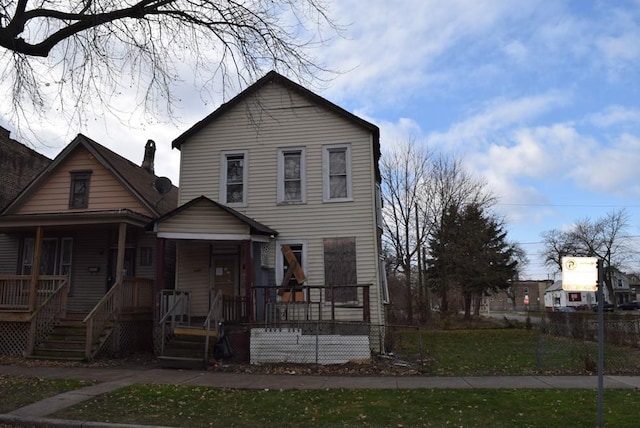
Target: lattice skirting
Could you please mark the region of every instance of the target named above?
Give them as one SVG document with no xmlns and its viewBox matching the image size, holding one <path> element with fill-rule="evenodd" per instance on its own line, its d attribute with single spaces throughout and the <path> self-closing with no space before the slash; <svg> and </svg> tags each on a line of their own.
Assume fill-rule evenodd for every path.
<svg viewBox="0 0 640 428">
<path fill-rule="evenodd" d="M 30 323 L 26 322 L 0 322 L 0 355 L 22 355 L 27 347 L 29 333 Z"/>
<path fill-rule="evenodd" d="M 153 350 L 152 321 L 120 321 L 114 327 L 109 338 L 103 345 L 96 356 L 118 356 L 125 355 L 137 352 L 150 352 Z"/>
</svg>

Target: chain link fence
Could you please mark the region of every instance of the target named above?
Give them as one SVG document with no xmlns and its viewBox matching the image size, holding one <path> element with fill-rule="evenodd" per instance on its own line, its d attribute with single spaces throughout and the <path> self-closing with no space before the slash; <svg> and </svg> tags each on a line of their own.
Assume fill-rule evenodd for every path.
<svg viewBox="0 0 640 428">
<path fill-rule="evenodd" d="M 597 373 L 598 349 L 598 323 L 597 314 L 588 312 L 576 312 L 570 313 L 555 312 L 543 314 L 537 326 L 536 345 L 537 369 L 542 372 L 573 373 Z M 640 375 L 640 316 L 626 313 L 606 313 L 604 319 L 604 369 L 606 375 Z"/>
<path fill-rule="evenodd" d="M 321 365 L 372 364 L 372 371 L 381 366 L 389 374 L 401 375 L 464 376 L 557 374 L 571 375 L 597 373 L 597 315 L 592 313 L 571 313 L 531 313 L 531 322 L 507 320 L 487 323 L 482 328 L 456 325 L 434 327 L 399 325 L 375 325 L 359 322 L 324 322 L 312 321 L 291 323 L 274 327 L 247 325 L 227 326 L 236 361 L 253 365 L 286 364 Z M 605 374 L 640 375 L 640 315 L 612 313 L 605 317 Z"/>
</svg>

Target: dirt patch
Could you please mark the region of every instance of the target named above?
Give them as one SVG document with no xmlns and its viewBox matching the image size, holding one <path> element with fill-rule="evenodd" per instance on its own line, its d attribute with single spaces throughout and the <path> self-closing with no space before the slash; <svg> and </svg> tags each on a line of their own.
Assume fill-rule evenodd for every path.
<svg viewBox="0 0 640 428">
<path fill-rule="evenodd" d="M 404 361 L 391 356 L 375 356 L 372 360 L 329 365 L 303 364 L 272 364 L 254 365 L 230 362 L 215 362 L 207 369 L 211 372 L 292 375 L 351 376 L 413 376 L 426 374 L 421 365 Z M 0 356 L 0 365 L 12 365 L 24 367 L 75 367 L 136 369 L 143 370 L 161 367 L 157 359 L 153 354 L 135 354 L 118 358 L 101 358 L 88 362 L 72 362 L 52 360 L 38 360 L 15 356 Z"/>
</svg>

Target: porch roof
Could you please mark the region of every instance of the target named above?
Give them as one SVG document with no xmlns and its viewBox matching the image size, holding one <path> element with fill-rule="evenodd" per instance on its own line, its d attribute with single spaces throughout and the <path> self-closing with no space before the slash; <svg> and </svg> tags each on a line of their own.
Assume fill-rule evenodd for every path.
<svg viewBox="0 0 640 428">
<path fill-rule="evenodd" d="M 233 237 L 244 239 L 257 235 L 270 237 L 279 235 L 277 231 L 229 207 L 219 203 L 205 196 L 199 196 L 151 222 L 146 228 L 156 231 L 159 237 L 181 238 L 226 239 L 234 239 Z"/>
<path fill-rule="evenodd" d="M 87 211 L 79 212 L 46 213 L 42 213 L 0 216 L 0 231 L 5 231 L 14 230 L 18 228 L 28 228 L 41 226 L 45 227 L 50 226 L 68 226 L 89 225 L 108 224 L 125 223 L 141 227 L 146 226 L 151 218 L 127 209 L 121 209 L 119 210 Z"/>
</svg>

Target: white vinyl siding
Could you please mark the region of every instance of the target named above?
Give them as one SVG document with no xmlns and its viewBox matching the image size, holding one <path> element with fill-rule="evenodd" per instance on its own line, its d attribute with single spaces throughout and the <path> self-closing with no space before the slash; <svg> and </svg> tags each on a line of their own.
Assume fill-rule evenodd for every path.
<svg viewBox="0 0 640 428">
<path fill-rule="evenodd" d="M 268 84 L 253 95 L 260 99 L 247 98 L 187 140 L 181 147 L 180 205 L 203 195 L 217 201 L 220 194 L 220 152 L 237 152 L 245 149 L 251 154 L 248 163 L 250 185 L 247 190 L 248 206 L 233 208 L 276 230 L 280 240 L 303 238 L 307 241 L 308 262 L 304 269 L 309 285 L 324 285 L 323 238 L 356 237 L 357 276 L 359 283 L 370 283 L 372 323 L 382 322 L 382 301 L 379 290 L 378 234 L 375 215 L 375 182 L 373 140 L 371 132 L 291 91 L 278 84 Z M 306 203 L 292 204 L 277 204 L 277 182 L 278 178 L 277 149 L 305 147 Z M 341 203 L 324 203 L 323 176 L 323 147 L 334 146 L 349 146 L 351 175 L 351 200 Z M 276 251 L 274 243 L 271 263 L 275 263 Z"/>
</svg>

